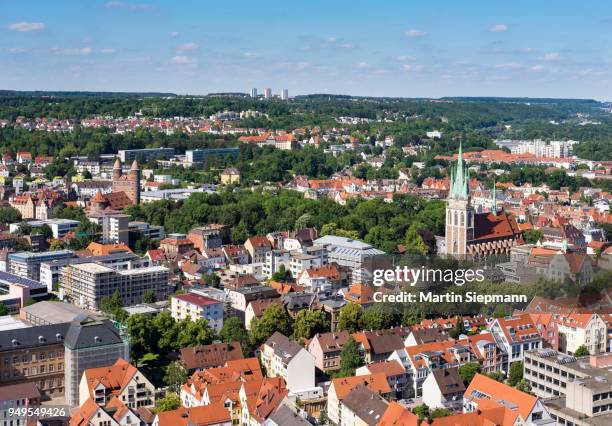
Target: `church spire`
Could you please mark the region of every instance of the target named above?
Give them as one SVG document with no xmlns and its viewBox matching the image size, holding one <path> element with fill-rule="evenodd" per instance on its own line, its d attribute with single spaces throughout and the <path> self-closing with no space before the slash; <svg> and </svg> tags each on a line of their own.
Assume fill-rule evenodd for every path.
<svg viewBox="0 0 612 426">
<path fill-rule="evenodd" d="M 464 165 L 462 155 L 462 145 L 460 140 L 460 144 L 458 154 L 458 158 L 454 174 L 451 166 L 450 196 L 451 198 L 468 200 L 469 194 L 469 169 L 464 169 Z"/>
<path fill-rule="evenodd" d="M 496 181 L 494 176 L 493 181 L 492 200 L 492 213 L 495 215 L 497 215 L 497 209 L 496 190 Z"/>
</svg>

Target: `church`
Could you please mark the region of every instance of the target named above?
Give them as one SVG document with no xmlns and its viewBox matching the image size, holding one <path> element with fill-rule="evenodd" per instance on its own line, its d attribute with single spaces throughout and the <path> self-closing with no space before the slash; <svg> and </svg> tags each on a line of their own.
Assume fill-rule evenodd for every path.
<svg viewBox="0 0 612 426">
<path fill-rule="evenodd" d="M 492 211 L 483 213 L 476 213 L 471 203 L 469 184 L 469 171 L 462 157 L 462 149 L 460 144 L 457 163 L 451 165 L 450 180 L 450 187 L 446 205 L 445 246 L 446 254 L 458 257 L 478 258 L 509 253 L 512 246 L 523 244 L 522 234 L 513 216 L 503 211 L 497 212 L 495 185 L 493 191 L 493 206 Z"/>
</svg>

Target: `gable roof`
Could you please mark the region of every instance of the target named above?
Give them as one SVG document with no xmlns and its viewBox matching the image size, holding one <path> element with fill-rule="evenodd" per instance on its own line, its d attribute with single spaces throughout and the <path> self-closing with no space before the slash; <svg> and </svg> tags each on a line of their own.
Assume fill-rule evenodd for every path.
<svg viewBox="0 0 612 426">
<path fill-rule="evenodd" d="M 227 343 L 220 343 L 183 348 L 180 349 L 180 358 L 182 362 L 188 370 L 209 368 L 222 366 L 228 361 L 244 358 L 243 353 L 240 343 L 237 341 Z"/>
<path fill-rule="evenodd" d="M 473 401 L 478 404 L 483 400 L 495 402 L 510 409 L 519 413 L 523 419 L 527 419 L 537 402 L 538 398 L 529 394 L 520 391 L 481 374 L 476 374 L 464 394 L 464 398 Z"/>
<path fill-rule="evenodd" d="M 102 367 L 86 369 L 83 374 L 87 384 L 90 396 L 93 397 L 94 393 L 94 388 L 100 384 L 106 388 L 106 394 L 112 394 L 117 395 L 127 386 L 138 370 L 127 361 L 120 357 L 113 365 Z"/>
<path fill-rule="evenodd" d="M 391 391 L 385 375 L 381 373 L 367 375 L 347 377 L 333 379 L 331 386 L 333 386 L 338 400 L 341 401 L 358 385 L 364 385 L 371 390 L 378 393 L 388 393 Z"/>
<path fill-rule="evenodd" d="M 429 374 L 432 374 L 440 390 L 443 395 L 460 392 L 464 392 L 466 388 L 461 377 L 460 376 L 457 368 L 447 368 L 443 369 L 435 369 Z"/>
</svg>

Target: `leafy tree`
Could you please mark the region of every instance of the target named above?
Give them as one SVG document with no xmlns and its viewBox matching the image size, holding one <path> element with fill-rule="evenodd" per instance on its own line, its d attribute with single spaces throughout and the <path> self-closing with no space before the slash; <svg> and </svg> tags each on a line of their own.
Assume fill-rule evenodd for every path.
<svg viewBox="0 0 612 426">
<path fill-rule="evenodd" d="M 531 393 L 531 386 L 529 382 L 525 379 L 521 379 L 519 383 L 516 386 L 517 389 L 523 392 L 527 393 Z"/>
<path fill-rule="evenodd" d="M 541 231 L 539 230 L 532 229 L 528 229 L 528 230 L 523 231 L 523 236 L 525 243 L 530 244 L 535 244 L 542 239 L 543 235 Z"/>
<path fill-rule="evenodd" d="M 430 412 L 429 407 L 425 404 L 424 403 L 420 405 L 413 408 L 412 411 L 415 415 L 417 415 L 419 419 L 428 419 L 430 416 Z"/>
<path fill-rule="evenodd" d="M 20 222 L 22 219 L 21 213 L 17 210 L 12 207 L 0 207 L 0 223 L 5 224 L 10 224 Z"/>
<path fill-rule="evenodd" d="M 293 328 L 294 326 L 293 334 L 294 338 L 298 339 L 302 338 L 309 339 L 318 333 L 323 333 L 330 330 L 330 322 L 325 312 L 318 310 L 313 311 L 305 309 L 298 312 L 295 318 Z"/>
<path fill-rule="evenodd" d="M 49 246 L 49 250 L 51 251 L 55 251 L 64 249 L 64 243 L 60 240 L 52 240 Z"/>
<path fill-rule="evenodd" d="M 433 410 L 432 410 L 430 414 L 430 418 L 433 419 L 449 416 L 453 414 L 449 409 L 440 407 Z"/>
<path fill-rule="evenodd" d="M 193 322 L 189 318 L 181 322 L 178 337 L 178 346 L 179 348 L 210 344 L 215 339 L 215 333 L 205 318 L 199 318 Z"/>
<path fill-rule="evenodd" d="M 164 354 L 172 350 L 178 349 L 178 337 L 181 324 L 173 319 L 169 311 L 164 311 L 153 317 L 152 325 L 157 333 L 157 338 L 155 341 L 158 347 L 156 353 L 160 353 Z"/>
<path fill-rule="evenodd" d="M 318 420 L 318 424 L 320 425 L 324 425 L 328 424 L 328 417 L 325 408 L 323 408 L 320 412 Z"/>
<path fill-rule="evenodd" d="M 129 317 L 127 321 L 128 332 L 130 337 L 131 350 L 132 356 L 134 359 L 138 360 L 148 353 L 156 353 L 158 348 L 155 345 L 159 338 L 158 328 L 154 326 L 154 317 L 143 314 L 136 314 Z"/>
<path fill-rule="evenodd" d="M 204 275 L 204 281 L 208 286 L 216 288 L 219 288 L 221 281 L 220 277 L 217 274 L 213 273 L 209 273 Z"/>
<path fill-rule="evenodd" d="M 365 309 L 360 318 L 361 329 L 366 330 L 380 330 L 390 328 L 396 324 L 396 316 L 388 309 L 389 305 L 377 303 Z"/>
<path fill-rule="evenodd" d="M 178 361 L 173 361 L 165 368 L 164 382 L 172 391 L 178 393 L 182 384 L 186 382 L 188 375 L 186 370 L 182 364 Z"/>
<path fill-rule="evenodd" d="M 341 308 L 338 318 L 338 330 L 342 331 L 346 330 L 352 333 L 359 331 L 360 322 L 362 314 L 361 307 L 356 304 L 351 302 Z"/>
<path fill-rule="evenodd" d="M 4 316 L 9 314 L 9 312 L 6 306 L 4 303 L 0 303 L 0 316 Z"/>
<path fill-rule="evenodd" d="M 143 303 L 155 303 L 157 300 L 157 294 L 155 290 L 153 289 L 147 289 L 143 294 Z"/>
<path fill-rule="evenodd" d="M 513 387 L 518 385 L 518 384 L 523 378 L 523 361 L 517 361 L 510 364 L 508 379 L 508 384 Z"/>
<path fill-rule="evenodd" d="M 123 308 L 120 295 L 118 291 L 116 291 L 110 296 L 106 296 L 101 299 L 100 307 L 102 311 L 106 313 L 116 320 L 122 322 L 127 320 L 127 312 Z"/>
<path fill-rule="evenodd" d="M 467 334 L 464 323 L 462 317 L 458 317 L 454 327 L 453 328 L 449 333 L 450 336 L 455 339 L 459 338 L 459 336 L 463 334 Z"/>
<path fill-rule="evenodd" d="M 425 244 L 417 226 L 410 226 L 406 234 L 406 251 L 409 253 L 427 254 L 429 251 L 429 247 Z"/>
<path fill-rule="evenodd" d="M 582 345 L 578 347 L 574 353 L 575 358 L 576 357 L 580 357 L 587 356 L 590 354 L 588 348 L 584 345 Z"/>
<path fill-rule="evenodd" d="M 470 383 L 475 375 L 481 371 L 481 366 L 477 363 L 466 363 L 459 367 L 458 372 L 467 388 Z"/>
<path fill-rule="evenodd" d="M 291 273 L 288 269 L 287 271 L 284 264 L 281 264 L 278 271 L 273 274 L 272 273 L 271 280 L 274 281 L 287 281 L 291 279 L 292 277 Z"/>
<path fill-rule="evenodd" d="M 481 373 L 484 375 L 488 377 L 501 383 L 504 383 L 505 379 L 505 375 L 502 372 L 498 371 L 492 371 L 494 372 L 486 373 Z"/>
<path fill-rule="evenodd" d="M 237 317 L 231 317 L 224 321 L 223 326 L 220 331 L 219 336 L 222 341 L 226 343 L 237 341 L 240 343 L 242 348 L 245 353 L 249 352 L 250 343 L 248 333 L 244 326 L 244 323 Z"/>
<path fill-rule="evenodd" d="M 258 346 L 265 342 L 275 331 L 278 331 L 286 336 L 291 335 L 292 329 L 292 324 L 291 319 L 285 310 L 283 306 L 276 304 L 272 304 L 267 307 L 260 318 L 254 318 L 251 324 L 250 337 L 251 342 L 254 346 Z"/>
<path fill-rule="evenodd" d="M 341 356 L 340 369 L 336 376 L 339 377 L 346 377 L 355 375 L 355 370 L 363 364 L 363 360 L 359 351 L 359 347 L 357 343 L 351 335 L 347 340 L 342 348 L 341 352 Z"/>
<path fill-rule="evenodd" d="M 181 404 L 180 398 L 178 394 L 174 392 L 168 392 L 165 396 L 157 401 L 155 409 L 155 413 L 159 413 L 167 411 L 171 411 L 180 408 Z"/>
</svg>

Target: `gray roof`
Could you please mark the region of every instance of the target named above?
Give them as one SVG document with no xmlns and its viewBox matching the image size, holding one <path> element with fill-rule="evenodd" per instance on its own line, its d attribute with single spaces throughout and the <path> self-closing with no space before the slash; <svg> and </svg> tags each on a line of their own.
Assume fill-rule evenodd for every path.
<svg viewBox="0 0 612 426">
<path fill-rule="evenodd" d="M 352 390 L 343 400 L 342 403 L 364 422 L 369 425 L 373 426 L 378 424 L 379 420 L 387 409 L 388 403 L 377 394 L 373 392 L 363 385 L 359 385 Z"/>
<path fill-rule="evenodd" d="M 4 283 L 19 284 L 24 285 L 30 288 L 38 288 L 45 287 L 47 286 L 41 283 L 41 282 L 10 273 L 0 271 L 0 283 Z"/>
<path fill-rule="evenodd" d="M 280 404 L 276 410 L 270 415 L 269 420 L 280 426 L 311 426 L 311 423 L 310 423 L 291 409 L 291 408 L 284 404 Z"/>
<path fill-rule="evenodd" d="M 287 363 L 303 348 L 295 342 L 292 341 L 281 333 L 277 331 L 265 342 L 266 345 L 272 347 L 274 351 L 274 353 L 282 359 Z"/>
<path fill-rule="evenodd" d="M 109 320 L 100 320 L 89 318 L 77 318 L 71 322 L 65 339 L 66 347 L 73 350 L 122 343 L 122 340 L 117 330 Z"/>
<path fill-rule="evenodd" d="M 109 320 L 97 320 L 80 315 L 71 322 L 57 324 L 37 326 L 26 328 L 9 330 L 0 332 L 0 352 L 17 348 L 36 347 L 57 344 L 61 342 L 70 349 L 79 349 L 89 347 L 104 346 L 123 342 L 117 330 Z"/>
<path fill-rule="evenodd" d="M 37 318 L 42 321 L 51 324 L 56 324 L 65 323 L 74 319 L 79 315 L 87 315 L 96 316 L 91 312 L 80 308 L 70 303 L 55 301 L 41 301 L 33 305 L 22 307 L 23 312 Z"/>
</svg>

